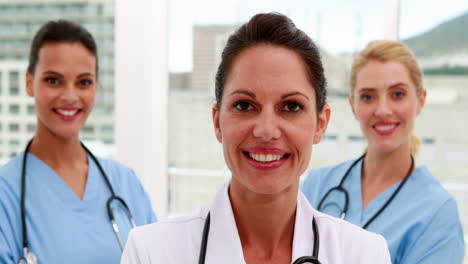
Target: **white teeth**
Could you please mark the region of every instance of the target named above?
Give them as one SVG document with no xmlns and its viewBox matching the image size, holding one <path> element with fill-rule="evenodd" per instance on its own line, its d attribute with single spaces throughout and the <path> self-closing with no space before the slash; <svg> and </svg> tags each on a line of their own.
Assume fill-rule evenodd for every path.
<svg viewBox="0 0 468 264">
<path fill-rule="evenodd" d="M 285 155 L 271 154 L 261 154 L 249 153 L 249 156 L 253 159 L 260 162 L 270 162 L 275 161 L 280 159 Z"/>
<path fill-rule="evenodd" d="M 379 131 L 387 131 L 392 129 L 397 125 L 393 124 L 391 125 L 375 126 L 375 129 Z"/>
<path fill-rule="evenodd" d="M 67 116 L 71 116 L 75 115 L 78 111 L 79 110 L 67 110 L 57 109 L 57 112 L 63 115 Z"/>
</svg>

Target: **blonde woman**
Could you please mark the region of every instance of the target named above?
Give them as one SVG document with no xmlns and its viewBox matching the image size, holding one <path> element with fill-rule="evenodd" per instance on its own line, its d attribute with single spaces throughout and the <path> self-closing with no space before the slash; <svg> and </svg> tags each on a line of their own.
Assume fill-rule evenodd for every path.
<svg viewBox="0 0 468 264">
<path fill-rule="evenodd" d="M 426 93 L 422 86 L 422 73 L 412 52 L 403 44 L 397 41 L 382 40 L 372 42 L 355 57 L 351 73 L 351 94 L 349 100 L 353 112 L 368 143 L 365 153 L 357 159 L 329 167 L 311 170 L 303 185 L 302 190 L 312 205 L 323 212 L 339 217 L 373 232 L 383 235 L 387 240 L 393 263 L 405 263 L 409 264 L 422 263 L 461 263 L 464 255 L 464 246 L 463 233 L 455 200 L 432 175 L 425 166 L 416 166 L 414 159 L 421 142 L 413 133 L 414 124 L 425 103 Z"/>
</svg>

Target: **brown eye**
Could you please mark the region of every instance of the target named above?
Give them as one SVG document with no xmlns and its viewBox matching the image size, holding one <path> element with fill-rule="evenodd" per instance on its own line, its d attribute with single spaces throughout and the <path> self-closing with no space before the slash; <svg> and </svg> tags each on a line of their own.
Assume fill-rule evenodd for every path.
<svg viewBox="0 0 468 264">
<path fill-rule="evenodd" d="M 247 111 L 252 110 L 253 107 L 249 102 L 245 101 L 238 101 L 240 102 L 236 102 L 234 105 L 235 108 L 240 111 Z"/>
<path fill-rule="evenodd" d="M 88 79 L 83 79 L 79 81 L 79 84 L 82 86 L 89 86 L 93 84 L 93 81 Z"/>
<path fill-rule="evenodd" d="M 51 85 L 58 85 L 60 82 L 58 78 L 52 77 L 47 77 L 43 80 L 47 83 Z"/>
<path fill-rule="evenodd" d="M 304 106 L 301 104 L 297 102 L 286 102 L 283 109 L 288 112 L 297 112 L 301 110 Z"/>
</svg>

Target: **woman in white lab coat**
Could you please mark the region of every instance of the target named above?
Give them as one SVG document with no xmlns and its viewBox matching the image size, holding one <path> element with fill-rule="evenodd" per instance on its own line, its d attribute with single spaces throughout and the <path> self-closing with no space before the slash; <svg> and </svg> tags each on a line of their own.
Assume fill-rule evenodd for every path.
<svg viewBox="0 0 468 264">
<path fill-rule="evenodd" d="M 212 111 L 215 132 L 217 139 L 223 146 L 225 160 L 232 173 L 232 179 L 216 195 L 212 203 L 191 215 L 165 221 L 135 229 L 131 233 L 122 259 L 122 263 L 245 263 L 360 263 L 391 263 L 384 238 L 339 219 L 323 214 L 312 208 L 305 198 L 299 191 L 299 178 L 308 166 L 313 145 L 319 142 L 326 129 L 330 116 L 330 109 L 326 102 L 326 83 L 318 49 L 309 37 L 297 28 L 289 18 L 281 14 L 271 13 L 257 15 L 231 35 L 224 49 L 216 77 L 216 102 Z"/>
</svg>

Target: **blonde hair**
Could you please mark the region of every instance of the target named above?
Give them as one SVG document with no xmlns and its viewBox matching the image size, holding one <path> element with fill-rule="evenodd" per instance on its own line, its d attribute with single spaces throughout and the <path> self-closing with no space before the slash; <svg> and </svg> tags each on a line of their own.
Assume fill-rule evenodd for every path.
<svg viewBox="0 0 468 264">
<path fill-rule="evenodd" d="M 417 62 L 416 58 L 409 48 L 401 42 L 392 40 L 377 40 L 369 43 L 366 48 L 356 55 L 353 62 L 350 77 L 351 98 L 353 98 L 356 84 L 357 74 L 369 61 L 374 60 L 381 62 L 394 61 L 401 63 L 408 70 L 409 76 L 416 88 L 416 95 L 421 95 L 423 88 L 422 79 L 423 81 L 423 74 Z M 410 144 L 410 153 L 414 156 L 416 156 L 421 145 L 421 141 L 414 132 L 411 133 Z"/>
</svg>

